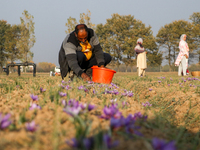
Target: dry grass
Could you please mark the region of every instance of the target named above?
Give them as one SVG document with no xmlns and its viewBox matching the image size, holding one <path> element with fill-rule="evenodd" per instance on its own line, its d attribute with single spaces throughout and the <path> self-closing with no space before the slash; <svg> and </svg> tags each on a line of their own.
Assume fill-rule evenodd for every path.
<svg viewBox="0 0 200 150">
<path fill-rule="evenodd" d="M 0 149 L 9 150 L 28 149 L 32 150 L 37 149 L 43 150 L 60 149 L 62 150 L 71 148 L 64 142 L 76 136 L 76 131 L 73 122 L 73 118 L 64 112 L 61 100 L 66 99 L 64 100 L 74 99 L 78 100 L 82 103 L 88 103 L 88 102 L 97 106 L 97 108 L 88 114 L 89 118 L 92 122 L 91 127 L 92 132 L 90 134 L 96 134 L 97 129 L 101 127 L 102 130 L 108 130 L 110 125 L 110 121 L 97 118 L 97 114 L 101 114 L 104 106 L 110 104 L 110 100 L 116 98 L 120 107 L 119 109 L 124 116 L 138 112 L 148 115 L 147 121 L 140 123 L 141 128 L 140 131 L 143 135 L 143 137 L 128 138 L 117 135 L 113 136 L 120 141 L 120 145 L 115 149 L 125 149 L 129 150 L 133 149 L 144 150 L 149 149 L 145 142 L 152 143 L 150 142 L 153 137 L 157 137 L 168 141 L 175 140 L 178 149 L 200 149 L 199 137 L 200 125 L 200 120 L 199 116 L 200 112 L 200 80 L 194 80 L 184 82 L 185 78 L 178 77 L 176 72 L 171 73 L 169 72 L 147 73 L 147 76 L 142 78 L 138 77 L 136 73 L 124 73 L 120 72 L 115 74 L 113 81 L 119 88 L 120 93 L 125 89 L 134 93 L 134 97 L 123 97 L 120 95 L 102 94 L 103 88 L 95 88 L 100 93 L 97 95 L 92 94 L 92 87 L 89 88 L 90 92 L 86 93 L 77 89 L 78 86 L 88 84 L 77 78 L 69 84 L 73 89 L 67 90 L 60 88 L 61 81 L 61 77 L 49 77 L 49 74 L 45 73 L 40 73 L 36 74 L 36 77 L 32 77 L 32 74 L 23 74 L 19 78 L 16 73 L 8 76 L 2 74 L 0 77 L 0 113 L 10 113 L 11 115 L 12 124 L 7 129 L 0 131 Z M 30 95 L 31 94 L 39 95 L 39 101 L 35 102 L 43 108 L 37 111 L 29 110 L 29 106 L 32 101 Z M 40 126 L 36 132 L 27 132 L 24 124 L 31 121 L 33 120 Z M 122 101 L 126 101 L 130 104 L 127 108 L 123 108 L 120 106 Z M 66 92 L 67 96 L 63 98 L 58 96 L 58 91 Z M 141 105 L 147 101 L 153 105 L 150 107 L 144 107 Z M 46 89 L 46 92 L 40 94 L 40 87 Z M 67 77 L 64 81 L 68 81 Z M 161 84 L 157 82 L 161 80 Z M 148 90 L 152 87 L 152 91 Z"/>
</svg>

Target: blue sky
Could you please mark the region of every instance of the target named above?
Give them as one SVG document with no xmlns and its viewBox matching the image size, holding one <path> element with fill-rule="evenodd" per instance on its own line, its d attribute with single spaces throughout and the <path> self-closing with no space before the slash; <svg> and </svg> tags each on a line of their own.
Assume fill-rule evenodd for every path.
<svg viewBox="0 0 200 150">
<path fill-rule="evenodd" d="M 30 14 L 34 16 L 36 42 L 34 46 L 31 50 L 34 54 L 33 60 L 35 63 L 42 62 L 50 62 L 58 65 L 58 54 L 61 44 L 64 39 L 66 35 L 65 31 L 67 28 L 65 24 L 70 16 L 79 20 L 80 13 L 86 13 L 88 8 L 91 12 L 91 19 L 92 23 L 97 24 L 101 23 L 104 24 L 108 18 L 111 18 L 112 14 L 117 13 L 121 15 L 133 15 L 136 19 L 140 20 L 148 26 L 149 24 L 152 28 L 153 33 L 155 37 L 160 28 L 166 24 L 170 23 L 176 20 L 184 20 L 189 21 L 189 16 L 194 12 L 200 12 L 200 0 L 144 0 L 56 0 L 58 1 L 52 0 L 1 0 L 0 5 L 0 19 L 7 20 L 8 23 L 13 24 L 20 24 L 20 17 L 22 16 L 22 12 L 26 9 Z"/>
</svg>

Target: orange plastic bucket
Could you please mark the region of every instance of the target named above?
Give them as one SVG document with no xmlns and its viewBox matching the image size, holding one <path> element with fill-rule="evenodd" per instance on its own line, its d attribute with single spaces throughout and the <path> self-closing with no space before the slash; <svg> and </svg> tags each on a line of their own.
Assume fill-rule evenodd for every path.
<svg viewBox="0 0 200 150">
<path fill-rule="evenodd" d="M 92 81 L 95 82 L 100 83 L 109 84 L 113 81 L 112 80 L 114 73 L 116 73 L 116 71 L 106 68 L 102 68 L 97 66 L 93 66 L 92 69 L 93 69 L 92 76 Z"/>
</svg>

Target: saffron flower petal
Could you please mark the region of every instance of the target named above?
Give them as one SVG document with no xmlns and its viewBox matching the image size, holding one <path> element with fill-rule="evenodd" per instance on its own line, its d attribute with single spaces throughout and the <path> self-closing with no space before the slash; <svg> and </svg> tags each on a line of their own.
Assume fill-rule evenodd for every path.
<svg viewBox="0 0 200 150">
<path fill-rule="evenodd" d="M 38 96 L 33 94 L 31 94 L 30 97 L 31 97 L 33 101 L 38 101 Z"/>
</svg>

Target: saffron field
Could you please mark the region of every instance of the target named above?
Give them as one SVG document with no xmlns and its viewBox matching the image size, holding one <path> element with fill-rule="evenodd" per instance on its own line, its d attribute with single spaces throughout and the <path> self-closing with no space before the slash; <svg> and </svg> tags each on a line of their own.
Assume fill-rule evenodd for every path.
<svg viewBox="0 0 200 150">
<path fill-rule="evenodd" d="M 191 76 L 183 77 L 178 77 L 176 72 L 170 73 L 159 72 L 155 73 L 147 73 L 147 77 L 137 77 L 137 73 L 119 73 L 115 74 L 111 84 L 99 84 L 91 82 L 86 82 L 76 77 L 71 82 L 68 77 L 63 80 L 57 76 L 51 77 L 44 73 L 36 74 L 36 77 L 32 77 L 32 74 L 23 74 L 19 77 L 15 74 L 11 74 L 7 77 L 4 73 L 0 75 L 0 150 L 69 150 L 73 149 L 88 150 L 104 150 L 108 149 L 119 150 L 180 150 L 200 150 L 200 78 Z"/>
</svg>

